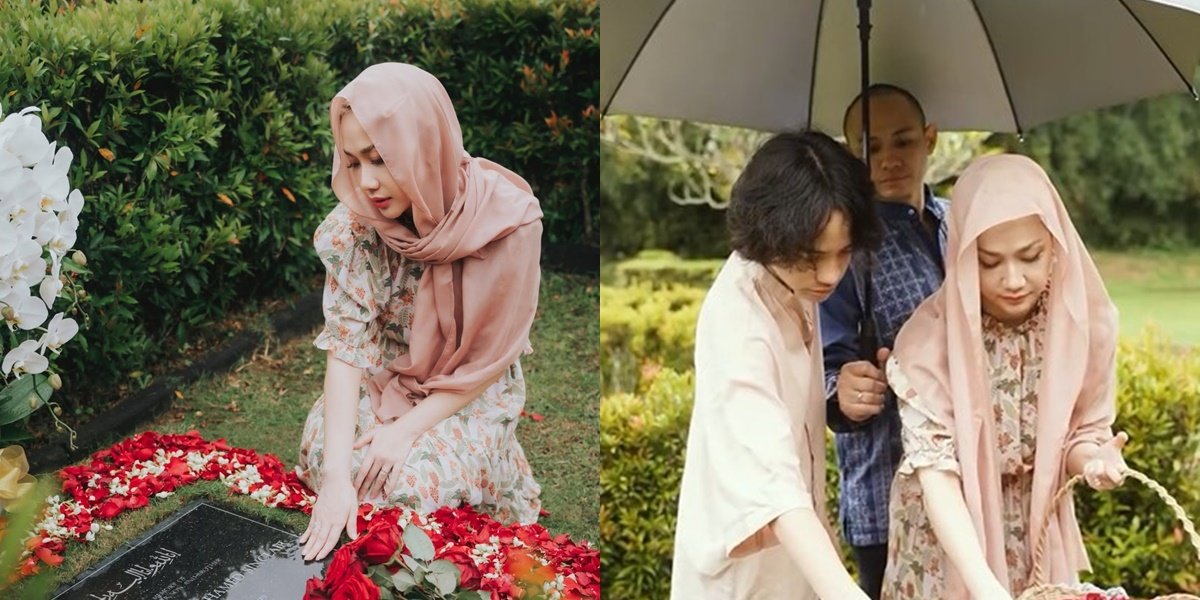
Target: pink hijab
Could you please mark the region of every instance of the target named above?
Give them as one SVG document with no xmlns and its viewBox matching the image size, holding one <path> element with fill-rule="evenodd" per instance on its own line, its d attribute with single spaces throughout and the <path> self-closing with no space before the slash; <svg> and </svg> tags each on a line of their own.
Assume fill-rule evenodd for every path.
<svg viewBox="0 0 1200 600">
<path fill-rule="evenodd" d="M 399 416 L 430 394 L 439 391 L 466 393 L 492 382 L 528 348 L 528 335 L 536 311 L 540 281 L 541 209 L 526 180 L 489 160 L 470 157 L 463 147 L 461 130 L 451 100 L 438 79 L 411 64 L 386 63 L 370 66 L 339 92 L 331 102 L 330 117 L 336 149 L 333 154 L 332 185 L 336 195 L 356 216 L 374 227 L 384 242 L 403 257 L 426 264 L 418 289 L 408 353 L 400 355 L 372 380 L 371 391 L 374 411 L 382 421 Z M 406 196 L 411 200 L 414 231 L 380 213 L 341 162 L 340 119 L 349 105 Z"/>
<path fill-rule="evenodd" d="M 1065 456 L 1075 444 L 1086 441 L 1102 443 L 1112 437 L 1111 427 L 1115 414 L 1115 362 L 1117 314 L 1094 264 L 1077 233 L 1054 186 L 1039 165 L 1023 155 L 997 155 L 979 159 L 966 169 L 955 186 L 951 203 L 945 282 L 941 288 L 921 305 L 898 335 L 894 349 L 897 360 L 920 396 L 954 432 L 966 503 L 990 566 L 1001 582 L 1008 581 L 1005 557 L 1001 484 L 990 394 L 982 343 L 977 238 L 992 226 L 1036 214 L 1051 233 L 1056 260 L 1048 298 L 1045 356 L 1038 396 L 1037 438 L 1031 502 L 1030 549 L 1041 534 L 1047 536 L 1044 567 L 1052 582 L 1075 583 L 1078 570 L 1090 569 L 1071 502 L 1063 500 L 1045 528 L 1041 526 L 1053 495 L 1065 480 Z M 961 580 L 951 568 L 949 589 L 966 596 Z"/>
</svg>

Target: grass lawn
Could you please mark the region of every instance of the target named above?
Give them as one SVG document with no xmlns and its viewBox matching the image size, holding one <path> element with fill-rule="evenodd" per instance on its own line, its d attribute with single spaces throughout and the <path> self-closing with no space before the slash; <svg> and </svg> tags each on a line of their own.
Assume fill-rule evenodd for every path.
<svg viewBox="0 0 1200 600">
<path fill-rule="evenodd" d="M 526 410 L 544 415 L 544 421 L 522 420 L 517 433 L 543 489 L 543 505 L 550 515 L 539 521 L 555 534 L 568 533 L 574 540 L 598 543 L 599 469 L 599 370 L 598 279 L 545 272 L 543 278 L 539 316 L 533 327 L 532 342 L 535 353 L 522 361 L 529 388 Z M 310 407 L 320 395 L 324 372 L 324 353 L 310 345 L 315 333 L 281 346 L 273 344 L 259 349 L 253 357 L 226 375 L 211 377 L 180 389 L 173 408 L 139 429 L 176 434 L 196 428 L 206 439 L 226 438 L 230 444 L 278 455 L 287 466 L 296 464 L 299 438 Z M 56 578 L 61 584 L 196 498 L 223 498 L 240 508 L 300 533 L 308 522 L 302 513 L 265 507 L 242 495 L 231 497 L 219 482 L 200 482 L 179 490 L 173 497 L 153 501 L 148 507 L 126 513 L 113 521 L 114 530 L 100 534 L 94 542 L 84 545 L 71 543 Z"/>
<path fill-rule="evenodd" d="M 1191 346 L 1200 345 L 1200 251 L 1170 252 L 1146 252 L 1124 253 L 1098 252 L 1092 253 L 1110 294 L 1120 311 L 1122 334 L 1135 335 L 1145 326 L 1152 323 L 1161 328 L 1174 343 Z"/>
</svg>

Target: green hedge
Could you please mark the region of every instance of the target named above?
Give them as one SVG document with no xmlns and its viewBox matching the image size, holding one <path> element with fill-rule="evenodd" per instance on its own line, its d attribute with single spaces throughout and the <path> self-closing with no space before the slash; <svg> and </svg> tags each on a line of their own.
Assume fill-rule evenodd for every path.
<svg viewBox="0 0 1200 600">
<path fill-rule="evenodd" d="M 1200 378 L 1200 349 L 1183 351 L 1169 342 L 1157 329 L 1150 328 L 1141 338 L 1122 341 L 1118 366 L 1118 418 L 1114 429 L 1129 432 L 1130 440 L 1124 451 L 1128 465 L 1149 475 L 1179 500 L 1191 518 L 1200 520 Z M 1169 508 L 1155 493 L 1139 482 L 1132 481 L 1112 493 L 1099 493 L 1085 489 L 1076 494 L 1079 518 L 1094 569 L 1093 580 L 1114 584 L 1123 583 L 1132 594 L 1147 597 L 1180 591 L 1200 594 L 1200 558 L 1182 534 L 1182 528 Z"/>
<path fill-rule="evenodd" d="M 639 284 L 633 287 L 619 288 L 602 285 L 600 292 L 602 309 L 600 315 L 602 394 L 638 391 L 638 383 L 662 368 L 683 371 L 692 368 L 695 324 L 707 289 L 684 286 L 673 286 L 656 289 L 647 284 Z"/>
<path fill-rule="evenodd" d="M 692 401 L 693 374 L 665 370 L 652 376 L 643 395 L 621 394 L 605 397 L 601 406 L 601 544 L 606 596 L 615 599 L 660 598 L 668 596 L 676 507 Z M 1146 473 L 1169 489 L 1193 517 L 1200 517 L 1200 384 L 1194 377 L 1200 370 L 1200 351 L 1183 353 L 1152 332 L 1138 340 L 1123 340 L 1119 355 L 1118 427 L 1132 436 L 1125 453 L 1130 466 Z M 1132 482 L 1112 493 L 1078 492 L 1075 502 L 1095 572 L 1083 578 L 1105 586 L 1122 585 L 1136 597 L 1150 597 L 1174 591 L 1200 592 L 1196 553 L 1182 540 L 1171 512 L 1150 490 Z M 831 443 L 827 446 L 828 506 L 836 523 L 837 482 Z"/>
<path fill-rule="evenodd" d="M 645 395 L 620 394 L 603 398 L 600 414 L 601 450 L 601 501 L 600 516 L 601 560 L 606 599 L 668 598 L 678 496 L 692 402 L 693 379 L 691 373 L 680 374 L 668 370 L 660 373 Z"/>
<path fill-rule="evenodd" d="M 163 346 L 192 330 L 208 327 L 249 298 L 310 286 L 321 266 L 310 246 L 314 229 L 335 202 L 328 184 L 331 145 L 327 104 L 334 93 L 367 65 L 385 60 L 417 63 L 442 79 L 456 103 L 468 151 L 508 165 L 529 180 L 542 201 L 549 242 L 594 240 L 591 220 L 598 207 L 598 118 L 593 107 L 598 96 L 598 12 L 594 1 L 504 2 L 360 3 L 350 0 L 170 0 L 67 3 L 6 2 L 0 29 L 0 101 L 9 112 L 30 104 L 41 106 L 47 136 L 76 152 L 70 180 L 86 197 L 77 244 L 89 257 L 87 327 L 63 355 L 66 398 L 79 401 L 164 358 Z"/>
</svg>

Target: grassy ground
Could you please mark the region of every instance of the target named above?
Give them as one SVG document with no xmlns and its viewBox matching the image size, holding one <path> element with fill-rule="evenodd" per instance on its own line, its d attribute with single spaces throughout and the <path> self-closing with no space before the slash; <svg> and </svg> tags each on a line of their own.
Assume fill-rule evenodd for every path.
<svg viewBox="0 0 1200 600">
<path fill-rule="evenodd" d="M 551 514 L 540 522 L 554 533 L 568 533 L 574 540 L 598 542 L 598 444 L 599 376 L 598 281 L 593 278 L 545 273 L 539 313 L 531 336 L 535 353 L 523 360 L 529 395 L 525 410 L 545 415 L 544 421 L 523 420 L 517 432 L 543 490 L 543 506 Z M 299 437 L 309 409 L 320 394 L 325 355 L 310 344 L 315 333 L 281 346 L 269 344 L 229 374 L 211 377 L 180 389 L 173 408 L 140 429 L 174 434 L 196 428 L 206 439 L 226 438 L 231 445 L 252 448 L 279 456 L 287 464 L 296 464 Z M 219 482 L 201 482 L 182 489 L 173 497 L 153 501 L 150 506 L 123 515 L 113 522 L 114 528 L 87 545 L 71 544 L 57 579 L 63 583 L 195 498 L 226 498 L 240 508 L 300 533 L 307 524 L 306 517 L 296 512 L 267 508 L 240 495 L 230 498 Z"/>
<path fill-rule="evenodd" d="M 1192 346 L 1200 345 L 1200 251 L 1168 253 L 1162 252 L 1117 253 L 1099 252 L 1093 254 L 1110 294 L 1120 310 L 1122 333 L 1133 335 L 1152 322 L 1161 328 L 1174 343 Z"/>
</svg>

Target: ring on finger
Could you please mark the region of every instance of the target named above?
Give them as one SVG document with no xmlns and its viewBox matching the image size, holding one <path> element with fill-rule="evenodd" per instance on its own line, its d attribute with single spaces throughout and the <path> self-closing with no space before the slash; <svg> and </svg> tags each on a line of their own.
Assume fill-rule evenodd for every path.
<svg viewBox="0 0 1200 600">
<path fill-rule="evenodd" d="M 856 402 L 861 402 L 863 399 L 863 392 L 860 390 L 856 392 Z"/>
</svg>

